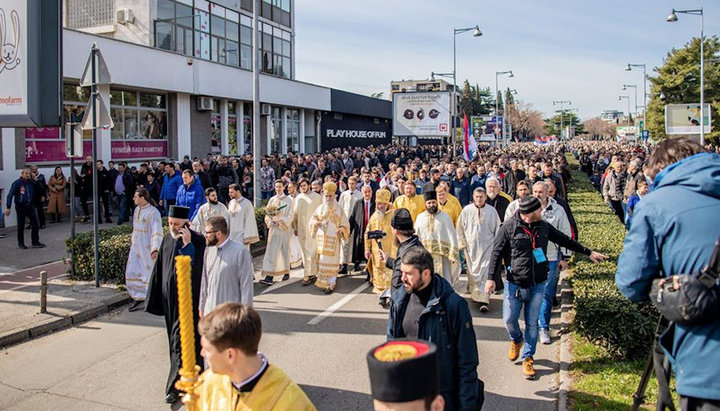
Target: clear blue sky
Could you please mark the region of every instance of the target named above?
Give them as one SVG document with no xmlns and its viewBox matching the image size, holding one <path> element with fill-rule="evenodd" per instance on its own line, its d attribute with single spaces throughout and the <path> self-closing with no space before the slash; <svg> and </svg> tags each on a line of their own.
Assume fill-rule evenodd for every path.
<svg viewBox="0 0 720 411">
<path fill-rule="evenodd" d="M 652 0 L 635 1 L 543 0 L 490 1 L 486 0 L 437 1 L 421 0 L 297 0 L 296 5 L 296 79 L 363 94 L 383 91 L 387 97 L 391 80 L 428 78 L 431 72 L 452 72 L 452 53 L 453 29 L 479 25 L 484 35 L 475 39 L 470 32 L 457 35 L 457 83 L 467 78 L 471 83 L 494 88 L 496 71 L 514 70 L 515 78 L 500 77 L 500 88 L 510 87 L 518 90 L 517 99 L 531 103 L 548 116 L 554 109 L 552 100 L 571 100 L 582 118 L 594 117 L 607 108 L 627 111 L 627 101 L 618 101 L 618 95 L 631 93 L 631 112 L 634 108 L 634 91 L 620 91 L 623 84 L 638 84 L 638 104 L 642 105 L 642 70 L 625 72 L 626 63 L 645 63 L 651 76 L 653 67 L 660 66 L 670 48 L 681 47 L 700 32 L 700 16 L 678 14 L 678 22 L 669 23 L 664 20 L 673 8 L 686 9 L 705 8 L 705 36 L 717 35 L 720 30 L 720 1 Z"/>
</svg>

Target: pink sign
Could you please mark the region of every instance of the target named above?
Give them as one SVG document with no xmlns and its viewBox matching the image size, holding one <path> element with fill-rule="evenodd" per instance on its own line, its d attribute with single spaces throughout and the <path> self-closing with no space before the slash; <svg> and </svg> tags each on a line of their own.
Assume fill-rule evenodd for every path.
<svg viewBox="0 0 720 411">
<path fill-rule="evenodd" d="M 66 163 L 70 161 L 66 154 L 65 140 L 25 140 L 25 161 L 30 164 L 37 163 Z M 88 140 L 83 140 L 83 155 L 90 155 L 92 151 L 92 141 Z"/>
<path fill-rule="evenodd" d="M 157 158 L 164 158 L 168 157 L 167 140 L 127 140 L 115 141 L 115 140 L 111 142 L 111 159 L 134 159 Z"/>
<path fill-rule="evenodd" d="M 25 128 L 25 139 L 57 139 L 61 138 L 60 131 L 60 127 L 51 127 L 47 128 Z"/>
</svg>

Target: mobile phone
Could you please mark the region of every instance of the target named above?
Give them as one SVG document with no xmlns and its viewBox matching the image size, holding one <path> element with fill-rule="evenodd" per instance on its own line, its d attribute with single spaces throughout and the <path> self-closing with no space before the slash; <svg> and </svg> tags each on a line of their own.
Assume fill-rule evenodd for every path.
<svg viewBox="0 0 720 411">
<path fill-rule="evenodd" d="M 190 227 L 189 222 L 185 221 L 187 222 L 183 225 L 183 227 L 188 229 L 189 231 Z"/>
</svg>

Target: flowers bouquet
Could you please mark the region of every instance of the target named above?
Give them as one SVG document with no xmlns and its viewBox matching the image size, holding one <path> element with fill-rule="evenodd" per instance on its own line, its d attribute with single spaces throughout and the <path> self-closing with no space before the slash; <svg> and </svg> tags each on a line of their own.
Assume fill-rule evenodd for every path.
<svg viewBox="0 0 720 411">
<path fill-rule="evenodd" d="M 265 214 L 269 217 L 274 217 L 278 215 L 281 210 L 285 208 L 288 204 L 283 204 L 278 207 L 279 206 L 266 206 L 265 209 Z"/>
</svg>

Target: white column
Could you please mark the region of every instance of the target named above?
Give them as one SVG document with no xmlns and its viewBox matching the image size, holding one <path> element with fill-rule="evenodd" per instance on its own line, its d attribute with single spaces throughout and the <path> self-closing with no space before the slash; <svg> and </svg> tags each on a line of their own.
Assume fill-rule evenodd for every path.
<svg viewBox="0 0 720 411">
<path fill-rule="evenodd" d="M 176 144 L 175 144 L 177 152 L 173 153 L 169 153 L 170 157 L 174 157 L 176 159 L 181 159 L 185 154 L 191 155 L 191 122 L 190 118 L 191 102 L 190 95 L 185 93 L 178 93 L 177 96 L 176 112 L 174 118 L 175 123 L 176 121 L 177 139 Z"/>
<path fill-rule="evenodd" d="M 229 134 L 228 125 L 229 127 L 228 114 L 228 100 L 223 98 L 220 102 L 221 126 L 221 153 L 224 155 L 228 155 L 229 151 L 229 143 L 228 138 Z"/>
<path fill-rule="evenodd" d="M 299 141 L 299 152 L 301 153 L 305 153 L 305 110 L 300 108 L 299 113 L 299 137 L 298 135 Z"/>
<path fill-rule="evenodd" d="M 20 176 L 20 172 L 16 168 L 15 147 L 16 149 L 15 128 L 0 128 L 0 134 L 2 146 L 2 158 L 3 156 L 2 169 L 0 172 L 0 186 L 3 190 L 2 194 L 0 212 L 5 211 L 6 200 L 8 191 L 13 182 Z M 11 216 L 3 216 L 5 227 L 16 226 L 17 220 L 14 207 L 11 207 Z M 24 157 L 20 163 L 24 164 Z"/>
<path fill-rule="evenodd" d="M 238 147 L 238 155 L 245 155 L 245 147 L 244 124 L 244 102 L 240 101 L 236 101 L 236 112 L 237 118 L 236 129 L 236 140 Z"/>
<path fill-rule="evenodd" d="M 287 141 L 287 107 L 283 107 L 281 110 L 281 139 L 280 150 L 281 154 L 285 154 L 288 152 Z"/>
</svg>

